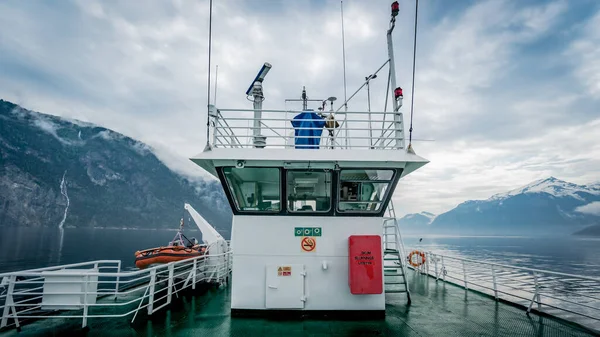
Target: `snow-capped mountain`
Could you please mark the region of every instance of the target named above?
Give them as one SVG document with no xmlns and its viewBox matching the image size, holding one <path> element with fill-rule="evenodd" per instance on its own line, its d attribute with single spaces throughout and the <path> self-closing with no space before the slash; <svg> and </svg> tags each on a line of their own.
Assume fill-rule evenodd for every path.
<svg viewBox="0 0 600 337">
<path fill-rule="evenodd" d="M 578 185 L 552 177 L 536 181 L 511 191 L 495 195 L 486 200 L 472 200 L 464 202 L 448 212 L 438 215 L 428 227 L 429 231 L 444 234 L 473 234 L 496 235 L 546 234 L 570 234 L 587 226 L 600 223 L 600 212 L 596 212 L 597 206 L 600 201 L 600 185 L 596 183 L 584 185 Z"/>
<path fill-rule="evenodd" d="M 9 102 L 0 100 L 0 226 L 57 227 L 117 227 L 140 228 L 177 228 L 182 215 L 184 202 L 190 203 L 226 236 L 231 224 L 231 211 L 221 187 L 217 181 L 204 179 L 201 172 L 195 177 L 183 174 L 166 165 L 158 158 L 154 149 L 143 143 L 108 129 L 95 125 L 29 111 Z"/>
<path fill-rule="evenodd" d="M 428 212 L 422 212 L 418 213 L 407 214 L 403 217 L 399 219 L 399 224 L 404 227 L 411 227 L 426 226 L 430 224 L 436 218 L 435 214 Z"/>
<path fill-rule="evenodd" d="M 494 195 L 488 200 L 502 200 L 521 194 L 525 194 L 546 193 L 558 198 L 567 197 L 571 197 L 576 199 L 583 200 L 582 193 L 595 194 L 600 194 L 600 185 L 596 184 L 580 185 L 560 180 L 554 177 L 550 177 L 548 178 L 535 181 L 529 184 L 511 191 Z"/>
</svg>

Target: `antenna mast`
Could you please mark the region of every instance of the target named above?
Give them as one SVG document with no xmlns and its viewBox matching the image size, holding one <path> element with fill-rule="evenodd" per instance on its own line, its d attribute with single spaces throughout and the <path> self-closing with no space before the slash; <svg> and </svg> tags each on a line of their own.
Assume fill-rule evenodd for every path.
<svg viewBox="0 0 600 337">
<path fill-rule="evenodd" d="M 396 17 L 399 12 L 399 5 L 397 1 L 394 1 L 391 6 L 391 14 L 390 27 L 387 32 L 387 39 L 389 63 L 390 77 L 391 86 L 394 93 L 393 108 L 394 115 L 393 115 L 395 127 L 395 132 L 394 136 L 396 140 L 396 148 L 403 148 L 402 122 L 400 113 L 398 111 L 402 105 L 403 94 L 401 88 L 396 86 L 395 60 L 394 55 L 392 36 L 392 33 L 395 27 Z"/>
<path fill-rule="evenodd" d="M 210 136 L 209 138 L 210 128 L 210 114 L 211 116 L 210 107 L 210 92 L 211 82 L 210 78 L 211 72 L 211 58 L 212 36 L 212 0 L 210 0 L 209 5 L 209 29 L 208 52 L 208 68 L 207 91 L 207 122 L 206 126 L 207 144 L 207 148 L 211 142 L 209 142 Z"/>
<path fill-rule="evenodd" d="M 343 1 L 340 1 L 341 15 L 342 37 L 343 60 L 343 73 L 344 95 L 344 108 L 346 113 L 348 111 L 347 100 L 347 92 L 346 73 L 346 69 L 345 46 L 344 26 L 343 5 Z M 345 138 L 345 147 L 348 148 L 348 123 L 347 121 L 348 117 L 345 113 L 345 121 L 344 121 L 346 137 Z"/>
<path fill-rule="evenodd" d="M 410 119 L 409 138 L 409 143 L 407 151 L 414 154 L 414 150 L 412 148 L 412 141 L 413 121 L 414 99 L 415 76 L 416 62 L 417 35 L 418 10 L 418 0 L 416 0 L 415 13 L 414 39 L 413 46 L 413 61 L 412 78 L 411 101 Z"/>
<path fill-rule="evenodd" d="M 218 65 L 216 65 L 215 83 L 215 88 L 213 104 L 214 105 L 216 106 L 217 99 L 217 95 L 218 75 Z"/>
</svg>

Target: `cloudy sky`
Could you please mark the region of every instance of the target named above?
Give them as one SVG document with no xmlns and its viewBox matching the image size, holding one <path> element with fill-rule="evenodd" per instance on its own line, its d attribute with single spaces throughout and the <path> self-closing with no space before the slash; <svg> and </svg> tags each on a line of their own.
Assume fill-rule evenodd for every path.
<svg viewBox="0 0 600 337">
<path fill-rule="evenodd" d="M 440 213 L 467 199 L 481 199 L 550 176 L 582 184 L 600 180 L 600 2 L 593 0 L 563 1 L 468 1 L 422 0 L 419 9 L 419 29 L 415 99 L 414 138 L 436 140 L 413 143 L 417 152 L 432 162 L 402 181 L 395 196 L 398 213 L 425 211 Z M 175 0 L 171 1 L 66 1 L 7 0 L 0 2 L 0 97 L 37 111 L 96 123 L 151 144 L 165 157 L 189 157 L 200 152 L 205 145 L 208 1 Z M 284 108 L 284 98 L 298 97 L 304 84 L 313 95 L 343 97 L 339 1 L 215 0 L 213 22 L 213 65 L 219 65 L 217 106 L 249 108 L 244 92 L 263 61 L 274 65 L 265 84 L 265 108 Z M 387 58 L 385 34 L 388 25 L 390 1 L 345 1 L 344 6 L 348 86 L 350 93 Z M 405 88 L 405 108 L 410 105 L 414 0 L 403 0 L 394 39 L 398 84 Z M 382 111 L 385 86 L 385 75 L 372 82 L 372 108 Z M 365 96 L 350 103 L 350 110 L 366 109 Z"/>
</svg>

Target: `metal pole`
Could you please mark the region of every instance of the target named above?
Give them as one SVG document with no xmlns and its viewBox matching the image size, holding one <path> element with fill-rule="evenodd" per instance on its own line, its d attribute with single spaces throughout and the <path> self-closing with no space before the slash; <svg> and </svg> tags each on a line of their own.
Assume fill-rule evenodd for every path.
<svg viewBox="0 0 600 337">
<path fill-rule="evenodd" d="M 497 302 L 498 299 L 498 292 L 497 288 L 496 275 L 494 266 L 493 265 L 491 266 L 492 272 L 493 281 L 494 295 Z"/>
<path fill-rule="evenodd" d="M 262 91 L 262 84 L 258 81 L 254 82 L 253 95 L 254 99 L 253 106 L 254 110 L 253 131 L 253 142 L 255 147 L 257 147 L 258 141 L 261 137 L 261 127 L 260 123 L 262 118 L 262 104 L 264 97 Z"/>
<path fill-rule="evenodd" d="M 85 275 L 84 280 L 85 280 L 84 287 L 84 296 L 83 311 L 82 328 L 85 328 L 87 325 L 88 305 L 87 304 L 87 296 L 89 280 L 89 275 Z"/>
<path fill-rule="evenodd" d="M 214 96 L 213 105 L 216 106 L 217 98 L 217 94 L 218 76 L 218 65 L 216 65 L 215 83 L 215 89 Z"/>
<path fill-rule="evenodd" d="M 464 285 L 466 291 L 468 288 L 467 280 L 467 276 L 465 262 L 463 259 L 462 263 L 463 269 L 464 281 Z"/>
<path fill-rule="evenodd" d="M 171 303 L 172 295 L 173 281 L 174 267 L 173 263 L 170 263 L 168 268 L 169 274 L 167 294 L 167 304 L 169 304 Z"/>
<path fill-rule="evenodd" d="M 369 143 L 372 148 L 373 145 L 372 126 L 371 103 L 370 105 L 370 81 L 372 77 L 371 78 L 371 74 L 369 77 L 366 77 L 367 84 L 368 112 L 369 132 Z"/>
<path fill-rule="evenodd" d="M 214 126 L 212 143 L 216 148 L 217 140 L 217 128 L 219 125 L 219 119 L 218 121 L 219 114 L 218 109 L 217 111 L 216 106 L 212 105 L 209 110 L 212 115 L 213 119 L 213 124 Z M 230 130 L 232 134 L 234 134 L 234 130 Z"/>
<path fill-rule="evenodd" d="M 435 269 L 436 283 L 439 279 L 438 268 L 437 259 L 438 261 L 437 257 L 435 257 L 434 264 Z"/>
<path fill-rule="evenodd" d="M 535 288 L 536 298 L 538 309 L 539 312 L 541 309 L 541 298 L 540 294 L 538 278 L 538 274 L 536 273 L 534 273 L 534 278 Z"/>
<path fill-rule="evenodd" d="M 347 102 L 347 96 L 346 73 L 346 69 L 345 46 L 344 26 L 343 5 L 343 1 L 340 1 L 341 15 L 342 36 L 343 58 L 343 68 L 344 90 L 344 108 L 346 113 L 348 111 Z M 348 139 L 348 130 L 347 113 L 345 116 L 345 146 L 347 150 L 349 144 Z"/>
<path fill-rule="evenodd" d="M 192 289 L 195 290 L 196 281 L 197 275 L 196 277 L 197 265 L 197 259 L 194 259 L 193 264 L 193 268 L 192 272 L 193 274 L 192 285 Z"/>
<path fill-rule="evenodd" d="M 212 0 L 210 0 L 209 5 L 209 30 L 208 53 L 208 61 L 207 96 L 207 122 L 206 126 L 207 142 L 207 146 L 209 145 L 210 121 L 210 90 L 211 82 L 210 84 L 211 62 L 212 40 Z"/>
<path fill-rule="evenodd" d="M 393 94 L 396 88 L 397 88 L 396 84 L 395 61 L 394 56 L 392 36 L 392 32 L 395 26 L 395 17 L 392 16 L 391 25 L 387 32 L 388 56 L 389 60 L 391 88 Z M 393 104 L 394 120 L 395 128 L 396 148 L 400 148 L 403 146 L 401 136 L 402 138 L 402 124 L 401 115 L 398 111 L 400 107 L 397 100 L 394 94 Z"/>
<path fill-rule="evenodd" d="M 116 278 L 115 291 L 115 295 L 114 300 L 116 301 L 119 290 L 119 288 L 120 276 L 117 276 Z M 120 273 L 121 269 L 121 262 L 120 259 L 117 263 L 117 273 L 121 274 Z"/>
<path fill-rule="evenodd" d="M 367 84 L 367 81 L 365 81 L 356 91 L 335 110 L 335 112 L 339 112 L 346 103 L 353 99 L 356 94 Z M 377 75 L 380 70 L 387 64 L 389 63 L 389 60 L 386 60 L 373 74 L 373 75 Z"/>
<path fill-rule="evenodd" d="M 444 282 L 446 281 L 445 277 L 446 273 L 446 270 L 444 260 L 444 256 L 441 257 L 442 265 L 442 277 Z"/>
<path fill-rule="evenodd" d="M 155 290 L 156 274 L 156 269 L 154 268 L 150 271 L 149 300 L 147 311 L 148 315 L 152 315 L 153 311 L 153 306 Z"/>
<path fill-rule="evenodd" d="M 0 324 L 0 328 L 6 327 L 9 315 L 9 311 L 11 308 L 15 311 L 14 306 L 13 295 L 14 289 L 16 282 L 16 275 L 10 275 L 9 282 L 6 297 L 3 310 L 2 318 Z M 16 312 L 14 312 L 14 318 L 18 325 Z"/>
</svg>

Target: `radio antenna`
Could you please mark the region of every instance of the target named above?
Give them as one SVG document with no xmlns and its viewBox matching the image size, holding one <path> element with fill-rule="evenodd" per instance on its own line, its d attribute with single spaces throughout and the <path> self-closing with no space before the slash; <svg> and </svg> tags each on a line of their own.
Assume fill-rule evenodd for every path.
<svg viewBox="0 0 600 337">
<path fill-rule="evenodd" d="M 345 47 L 344 26 L 343 5 L 343 1 L 340 1 L 341 9 L 341 19 L 342 37 L 343 59 L 343 74 L 344 96 L 344 101 L 345 111 L 347 111 L 347 95 L 346 74 L 346 66 Z"/>
<path fill-rule="evenodd" d="M 343 5 L 343 1 L 340 1 L 341 15 L 342 37 L 343 65 L 344 99 L 344 108 L 346 113 L 348 110 L 347 101 L 347 95 L 346 72 L 346 68 L 345 47 L 344 26 Z M 347 113 L 344 117 L 345 135 L 345 146 L 347 149 L 349 144 L 348 141 L 348 118 Z"/>
<path fill-rule="evenodd" d="M 218 75 L 218 65 L 216 65 L 215 83 L 215 88 L 213 104 L 214 105 L 216 106 L 217 99 L 217 95 Z"/>
<path fill-rule="evenodd" d="M 411 99 L 410 116 L 409 143 L 407 151 L 412 151 L 413 154 L 415 152 L 412 148 L 412 142 L 413 122 L 414 100 L 415 76 L 416 63 L 417 41 L 418 16 L 418 0 L 416 0 L 415 9 L 415 20 L 414 31 L 413 54 L 412 77 Z"/>
<path fill-rule="evenodd" d="M 209 145 L 209 141 L 210 137 L 209 138 L 210 126 L 210 102 L 211 72 L 211 58 L 212 36 L 212 2 L 214 1 L 210 0 L 209 5 L 209 28 L 208 51 L 208 68 L 207 91 L 207 122 L 206 127 L 207 141 L 207 145 Z"/>
</svg>

